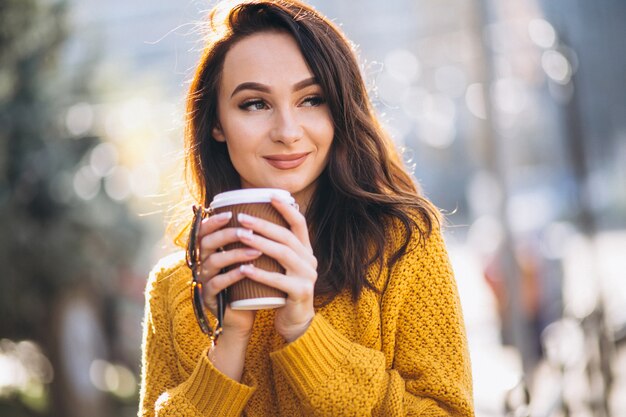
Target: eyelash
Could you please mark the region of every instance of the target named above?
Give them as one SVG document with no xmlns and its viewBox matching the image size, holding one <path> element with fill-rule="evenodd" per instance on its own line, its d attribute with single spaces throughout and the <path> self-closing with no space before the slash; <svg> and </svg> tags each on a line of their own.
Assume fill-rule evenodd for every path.
<svg viewBox="0 0 626 417">
<path fill-rule="evenodd" d="M 267 107 L 266 103 L 262 100 L 256 99 L 252 99 L 254 100 L 248 100 L 239 105 L 239 108 L 243 110 L 250 111 L 261 110 L 260 108 L 254 109 L 252 109 L 252 106 L 262 105 L 266 107 Z"/>
<path fill-rule="evenodd" d="M 318 95 L 314 95 L 312 96 L 306 97 L 303 102 L 309 102 L 314 107 L 320 106 L 326 102 L 325 100 L 322 96 Z"/>
<path fill-rule="evenodd" d="M 239 105 L 240 109 L 248 111 L 257 111 L 267 107 L 266 101 L 259 99 L 251 99 L 253 100 L 248 100 Z M 310 107 L 317 107 L 325 103 L 325 99 L 321 96 L 318 95 L 308 96 L 301 102 L 306 103 L 310 103 Z M 257 106 L 265 106 L 262 108 L 252 108 Z"/>
</svg>

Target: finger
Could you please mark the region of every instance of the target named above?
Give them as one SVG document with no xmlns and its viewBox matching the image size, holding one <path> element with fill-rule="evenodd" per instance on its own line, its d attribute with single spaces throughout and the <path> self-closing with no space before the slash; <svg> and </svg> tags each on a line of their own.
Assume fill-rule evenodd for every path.
<svg viewBox="0 0 626 417">
<path fill-rule="evenodd" d="M 239 240 L 238 233 L 239 228 L 224 228 L 210 233 L 202 237 L 200 241 L 200 259 L 203 261 L 213 253 L 219 250 L 229 244 L 237 242 Z M 252 234 L 252 231 L 248 232 Z"/>
<path fill-rule="evenodd" d="M 291 230 L 302 243 L 307 247 L 311 247 L 308 229 L 304 215 L 294 206 L 276 196 L 273 196 L 271 202 L 272 204 L 285 219 L 290 226 Z"/>
<path fill-rule="evenodd" d="M 213 277 L 219 273 L 223 269 L 234 264 L 239 263 L 249 262 L 257 258 L 262 255 L 262 252 L 257 249 L 251 248 L 240 248 L 221 252 L 215 252 L 208 256 L 202 264 L 201 275 L 208 277 Z"/>
<path fill-rule="evenodd" d="M 282 291 L 288 294 L 288 299 L 295 302 L 309 300 L 313 295 L 315 281 L 307 280 L 289 279 L 284 275 L 279 273 L 267 271 L 256 267 L 250 264 L 241 265 L 238 269 L 243 275 L 257 282 L 264 284 Z"/>
<path fill-rule="evenodd" d="M 283 244 L 292 248 L 297 253 L 303 256 L 312 252 L 309 247 L 305 246 L 295 235 L 293 232 L 286 228 L 269 221 L 242 213 L 238 214 L 238 221 L 245 227 L 269 239 Z"/>
<path fill-rule="evenodd" d="M 257 249 L 280 263 L 286 270 L 296 274 L 301 274 L 305 273 L 307 266 L 311 269 L 315 270 L 317 266 L 317 261 L 312 253 L 297 254 L 291 247 L 266 238 L 260 235 L 244 233 L 240 233 L 239 236 L 241 242 L 252 248 Z"/>
<path fill-rule="evenodd" d="M 232 217 L 232 212 L 228 211 L 211 216 L 202 220 L 198 234 L 199 236 L 203 236 L 207 234 L 215 231 L 223 227 Z"/>
<path fill-rule="evenodd" d="M 218 293 L 245 277 L 240 268 L 235 268 L 223 274 L 216 275 L 207 282 L 204 287 L 205 291 L 203 293 L 205 301 L 211 307 L 218 305 L 216 299 Z"/>
</svg>

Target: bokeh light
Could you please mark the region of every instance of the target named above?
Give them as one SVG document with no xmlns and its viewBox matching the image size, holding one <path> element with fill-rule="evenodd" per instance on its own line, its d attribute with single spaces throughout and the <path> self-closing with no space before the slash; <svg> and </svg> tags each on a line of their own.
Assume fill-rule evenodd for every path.
<svg viewBox="0 0 626 417">
<path fill-rule="evenodd" d="M 397 49 L 389 52 L 386 56 L 384 61 L 385 65 L 385 71 L 389 73 L 394 78 L 405 84 L 408 84 L 416 81 L 420 74 L 420 66 L 417 57 L 411 52 L 405 49 Z"/>
<path fill-rule="evenodd" d="M 471 114 L 478 118 L 483 120 L 487 118 L 486 112 L 484 92 L 484 86 L 480 83 L 471 83 L 467 88 L 465 94 L 465 103 L 467 107 Z"/>
<path fill-rule="evenodd" d="M 65 119 L 67 130 L 76 137 L 86 134 L 93 126 L 95 114 L 92 106 L 88 103 L 81 102 L 73 105 L 67 110 L 66 121 Z"/>
<path fill-rule="evenodd" d="M 84 200 L 91 200 L 99 193 L 101 186 L 101 180 L 99 176 L 95 174 L 91 167 L 91 166 L 86 165 L 79 168 L 74 175 L 73 180 L 73 187 L 77 196 Z"/>
<path fill-rule="evenodd" d="M 104 184 L 105 192 L 113 199 L 119 201 L 126 200 L 131 195 L 130 176 L 130 171 L 125 167 L 121 166 L 117 166 L 112 169 L 112 171 L 106 176 Z"/>
<path fill-rule="evenodd" d="M 466 75 L 462 69 L 453 65 L 446 65 L 438 68 L 435 72 L 435 85 L 438 90 L 450 97 L 456 98 L 462 96 L 466 89 Z"/>
<path fill-rule="evenodd" d="M 568 60 L 562 53 L 556 50 L 548 50 L 542 53 L 541 63 L 542 67 L 547 75 L 554 81 L 560 84 L 568 84 L 572 75 L 572 68 Z"/>
<path fill-rule="evenodd" d="M 112 143 L 105 142 L 97 145 L 90 153 L 90 167 L 95 174 L 100 177 L 104 177 L 110 174 L 116 166 L 118 161 L 118 152 L 116 148 Z"/>
<path fill-rule="evenodd" d="M 539 18 L 535 18 L 530 21 L 528 25 L 528 32 L 531 40 L 537 45 L 542 48 L 547 49 L 552 48 L 556 43 L 557 39 L 556 32 L 554 28 L 550 23 L 543 19 Z"/>
</svg>

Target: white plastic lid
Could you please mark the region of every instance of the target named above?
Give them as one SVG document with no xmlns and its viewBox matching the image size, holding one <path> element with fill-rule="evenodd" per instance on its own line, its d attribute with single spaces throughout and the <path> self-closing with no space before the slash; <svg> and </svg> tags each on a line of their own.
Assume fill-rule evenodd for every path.
<svg viewBox="0 0 626 417">
<path fill-rule="evenodd" d="M 271 202 L 271 197 L 276 196 L 292 205 L 295 201 L 295 200 L 288 191 L 274 188 L 249 188 L 225 192 L 216 195 L 210 205 L 210 208 L 214 209 L 235 204 L 260 203 L 267 203 Z"/>
<path fill-rule="evenodd" d="M 266 297 L 264 298 L 246 299 L 242 300 L 234 301 L 230 303 L 230 307 L 234 310 L 254 310 L 271 309 L 283 306 L 286 304 L 286 299 L 279 297 Z"/>
</svg>

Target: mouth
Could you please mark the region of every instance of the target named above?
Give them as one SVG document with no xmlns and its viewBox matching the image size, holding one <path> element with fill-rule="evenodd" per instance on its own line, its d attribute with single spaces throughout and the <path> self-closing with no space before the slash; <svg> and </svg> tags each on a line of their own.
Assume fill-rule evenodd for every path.
<svg viewBox="0 0 626 417">
<path fill-rule="evenodd" d="M 283 154 L 269 155 L 263 157 L 270 165 L 278 169 L 285 170 L 297 168 L 299 166 L 305 161 L 310 152 L 305 153 Z"/>
</svg>

